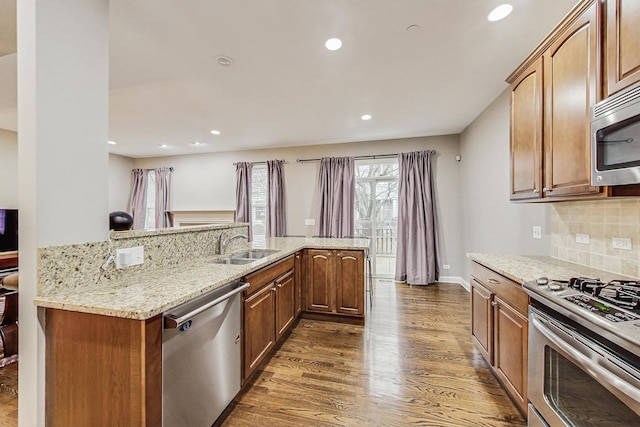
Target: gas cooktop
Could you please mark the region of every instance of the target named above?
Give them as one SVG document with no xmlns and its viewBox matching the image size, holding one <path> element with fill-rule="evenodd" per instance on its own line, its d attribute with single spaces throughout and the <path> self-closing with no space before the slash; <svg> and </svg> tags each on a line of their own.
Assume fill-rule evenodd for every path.
<svg viewBox="0 0 640 427">
<path fill-rule="evenodd" d="M 568 317 L 588 329 L 607 338 L 611 341 L 632 351 L 636 354 L 640 354 L 640 281 L 622 280 L 615 280 L 608 282 L 603 282 L 595 278 L 577 277 L 566 280 L 556 280 L 542 277 L 533 281 L 525 282 L 523 287 L 532 298 L 542 304 Z"/>
</svg>

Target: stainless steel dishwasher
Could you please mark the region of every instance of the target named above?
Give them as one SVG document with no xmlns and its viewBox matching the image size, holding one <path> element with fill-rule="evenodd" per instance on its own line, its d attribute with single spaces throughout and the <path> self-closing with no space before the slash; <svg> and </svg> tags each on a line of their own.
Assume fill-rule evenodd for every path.
<svg viewBox="0 0 640 427">
<path fill-rule="evenodd" d="M 240 293 L 250 285 L 240 282 L 232 282 L 192 300 L 164 313 L 162 382 L 163 396 L 163 427 L 210 427 L 224 410 L 239 391 L 241 386 L 241 312 Z"/>
</svg>

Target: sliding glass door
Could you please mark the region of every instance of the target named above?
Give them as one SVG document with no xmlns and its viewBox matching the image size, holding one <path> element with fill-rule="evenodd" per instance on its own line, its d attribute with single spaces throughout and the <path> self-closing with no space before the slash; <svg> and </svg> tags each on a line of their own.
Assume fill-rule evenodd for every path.
<svg viewBox="0 0 640 427">
<path fill-rule="evenodd" d="M 356 236 L 371 238 L 372 271 L 374 276 L 381 277 L 393 277 L 395 269 L 395 261 L 397 238 L 398 199 L 398 164 L 397 159 L 384 159 L 380 160 L 356 160 L 355 224 Z"/>
</svg>

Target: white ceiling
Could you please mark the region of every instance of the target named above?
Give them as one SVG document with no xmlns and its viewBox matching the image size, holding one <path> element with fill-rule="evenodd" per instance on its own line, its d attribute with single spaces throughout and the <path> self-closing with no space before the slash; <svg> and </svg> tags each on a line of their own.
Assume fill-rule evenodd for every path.
<svg viewBox="0 0 640 427">
<path fill-rule="evenodd" d="M 119 144 L 108 148 L 110 152 L 133 157 L 141 157 L 372 140 L 459 133 L 506 87 L 505 79 L 578 0 L 509 0 L 515 11 L 505 20 L 491 24 L 486 18 L 491 9 L 508 0 L 286 0 L 110 0 L 110 138 Z M 15 53 L 0 57 L 0 127 L 16 131 Z M 332 53 L 324 48 L 326 38 L 341 37 L 344 47 Z M 232 67 L 221 67 L 215 59 L 220 54 L 233 58 Z M 13 2 L 0 0 L 3 17 Z M 0 49 L 6 45 L 6 36 L 0 31 Z M 360 115 L 369 113 L 374 119 L 362 122 Z M 221 130 L 221 136 L 210 135 L 211 128 Z M 194 140 L 205 144 L 199 147 L 189 144 Z M 419 30 L 406 30 L 411 25 L 419 25 Z M 159 148 L 159 144 L 169 144 L 169 149 Z"/>
</svg>

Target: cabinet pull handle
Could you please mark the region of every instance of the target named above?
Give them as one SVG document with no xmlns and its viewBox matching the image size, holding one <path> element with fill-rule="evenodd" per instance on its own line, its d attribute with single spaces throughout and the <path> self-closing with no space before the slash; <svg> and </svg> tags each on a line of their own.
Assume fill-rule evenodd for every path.
<svg viewBox="0 0 640 427">
<path fill-rule="evenodd" d="M 490 278 L 487 279 L 489 283 L 493 284 L 497 284 L 501 283 L 497 280 Z"/>
</svg>

